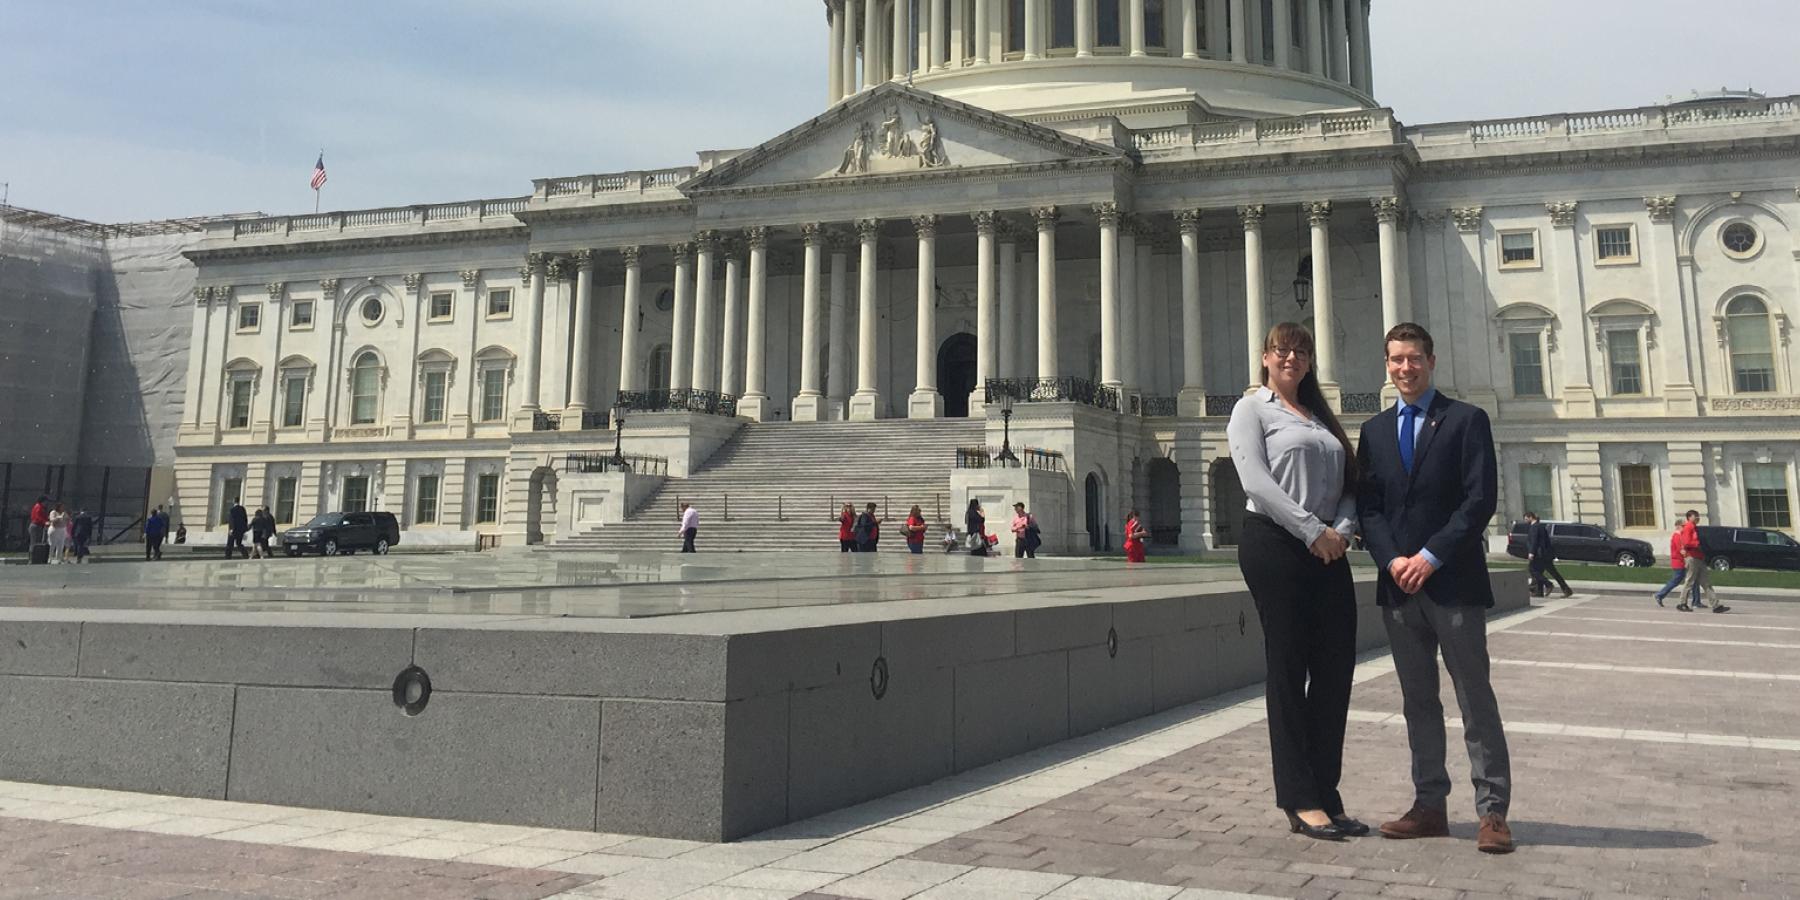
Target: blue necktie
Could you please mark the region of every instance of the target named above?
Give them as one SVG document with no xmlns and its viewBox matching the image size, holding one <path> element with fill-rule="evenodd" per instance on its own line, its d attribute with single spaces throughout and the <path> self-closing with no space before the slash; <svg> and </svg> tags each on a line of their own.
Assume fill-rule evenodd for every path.
<svg viewBox="0 0 1800 900">
<path fill-rule="evenodd" d="M 1403 407 L 1399 443 L 1403 465 L 1409 474 L 1413 471 L 1415 445 L 1415 420 L 1420 411 L 1416 406 L 1410 404 Z"/>
</svg>

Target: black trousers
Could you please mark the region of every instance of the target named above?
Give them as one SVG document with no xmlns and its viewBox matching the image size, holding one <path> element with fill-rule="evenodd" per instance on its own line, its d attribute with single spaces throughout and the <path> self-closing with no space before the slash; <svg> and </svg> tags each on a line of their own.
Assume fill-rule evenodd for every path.
<svg viewBox="0 0 1800 900">
<path fill-rule="evenodd" d="M 682 544 L 681 553 L 695 553 L 695 541 L 697 533 L 697 528 L 689 528 L 682 531 Z"/>
<path fill-rule="evenodd" d="M 1266 697 L 1277 806 L 1284 809 L 1321 809 L 1331 815 L 1345 812 L 1338 787 L 1342 771 L 1343 746 L 1355 659 L 1356 613 L 1353 578 L 1347 558 L 1325 566 L 1297 539 L 1265 516 L 1248 514 L 1238 552 L 1240 569 L 1255 602 L 1263 628 L 1267 670 Z"/>
<path fill-rule="evenodd" d="M 1553 561 L 1546 561 L 1541 563 L 1534 562 L 1530 565 L 1531 587 L 1534 591 L 1541 590 L 1546 596 L 1550 588 L 1550 581 L 1552 577 L 1566 595 L 1571 589 L 1564 578 L 1557 569 Z"/>
<path fill-rule="evenodd" d="M 229 531 L 226 545 L 225 558 L 231 559 L 234 549 L 248 559 L 249 553 L 244 544 L 245 532 Z"/>
<path fill-rule="evenodd" d="M 160 535 L 146 537 L 146 546 L 145 557 L 147 561 L 154 559 L 160 559 L 162 551 L 161 549 L 164 538 Z"/>
</svg>

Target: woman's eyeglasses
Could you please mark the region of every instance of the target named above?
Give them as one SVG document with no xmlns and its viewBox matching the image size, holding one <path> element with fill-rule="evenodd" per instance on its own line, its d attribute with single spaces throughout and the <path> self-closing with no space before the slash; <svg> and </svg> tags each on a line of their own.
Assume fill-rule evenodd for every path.
<svg viewBox="0 0 1800 900">
<path fill-rule="evenodd" d="M 1265 352 L 1272 352 L 1280 359 L 1286 359 L 1290 357 L 1307 358 L 1311 355 L 1310 351 L 1304 348 L 1290 347 L 1281 347 L 1266 348 Z"/>
</svg>

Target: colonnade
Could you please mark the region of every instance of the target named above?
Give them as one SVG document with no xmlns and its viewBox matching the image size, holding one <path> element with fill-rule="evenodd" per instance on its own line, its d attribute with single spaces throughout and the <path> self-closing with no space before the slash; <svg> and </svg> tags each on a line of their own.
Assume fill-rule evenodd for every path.
<svg viewBox="0 0 1800 900">
<path fill-rule="evenodd" d="M 909 418 L 943 416 L 944 402 L 937 380 L 937 259 L 940 228 L 946 218 L 967 218 L 976 239 L 976 386 L 970 409 L 979 411 L 987 378 L 1065 376 L 1059 357 L 1058 232 L 1076 225 L 1055 205 L 1021 210 L 914 216 L 906 223 L 917 246 L 914 384 L 904 407 Z M 775 414 L 766 373 L 770 226 L 755 226 L 729 237 L 710 230 L 669 248 L 674 271 L 670 388 L 738 395 L 740 414 L 761 421 Z M 855 289 L 856 366 L 853 384 L 844 364 L 852 305 L 849 271 L 850 233 L 841 224 L 807 223 L 791 229 L 801 243 L 801 318 L 799 384 L 790 406 L 793 420 L 876 420 L 886 413 L 878 365 L 880 309 L 877 288 L 882 221 L 865 217 L 850 224 L 859 256 Z M 1148 362 L 1138 350 L 1154 334 L 1145 300 L 1155 274 L 1150 214 L 1130 214 L 1111 201 L 1081 212 L 1099 238 L 1100 384 L 1130 394 L 1147 384 Z M 1191 208 L 1169 214 L 1180 236 L 1181 316 L 1180 415 L 1205 414 L 1205 307 L 1201 275 L 1203 212 Z M 1328 396 L 1338 393 L 1331 241 L 1333 200 L 1301 203 L 1310 233 L 1314 314 L 1318 328 L 1315 367 Z M 1268 325 L 1263 243 L 1264 205 L 1241 205 L 1234 210 L 1244 243 L 1247 385 L 1259 383 L 1262 343 Z M 569 413 L 592 408 L 586 373 L 593 361 L 594 272 L 603 251 L 580 250 L 569 257 L 576 275 Z M 624 272 L 619 385 L 622 392 L 642 391 L 643 348 L 637 337 L 643 282 L 641 247 L 613 249 Z M 1378 225 L 1383 330 L 1401 321 L 1400 200 L 1386 196 L 1369 200 Z M 545 268 L 539 253 L 529 269 L 530 341 L 527 353 L 524 404 L 536 410 L 542 357 L 538 339 L 544 314 Z M 1036 371 L 1024 372 L 1019 343 L 1028 304 L 1035 304 Z M 1018 262 L 1034 240 L 1038 266 L 1034 297 L 1021 297 Z M 821 376 L 820 353 L 829 342 L 829 383 Z M 722 263 L 724 277 L 722 302 L 715 278 Z"/>
<path fill-rule="evenodd" d="M 901 80 L 959 68 L 1069 56 L 1084 58 L 1110 55 L 1178 57 L 1263 65 L 1333 79 L 1370 95 L 1373 91 L 1369 20 L 1371 0 L 1274 0 L 1267 18 L 1258 0 L 1118 0 L 1120 46 L 1099 46 L 1100 0 L 826 0 L 829 24 L 827 93 L 830 104 L 889 80 Z M 1058 46 L 1053 34 L 1058 15 L 1074 17 L 1073 45 Z M 1163 46 L 1149 45 L 1148 18 L 1160 8 L 1165 12 Z M 1007 36 L 1023 32 L 1023 46 L 1009 47 Z M 1009 17 L 1022 14 L 1022 27 L 1014 28 Z"/>
</svg>

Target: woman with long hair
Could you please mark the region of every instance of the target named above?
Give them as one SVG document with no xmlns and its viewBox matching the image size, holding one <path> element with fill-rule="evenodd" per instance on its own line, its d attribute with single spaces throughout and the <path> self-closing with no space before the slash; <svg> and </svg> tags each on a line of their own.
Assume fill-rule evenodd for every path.
<svg viewBox="0 0 1800 900">
<path fill-rule="evenodd" d="M 989 556 L 989 549 L 984 514 L 978 499 L 970 498 L 965 517 L 965 525 L 970 538 L 970 554 L 974 556 Z"/>
<path fill-rule="evenodd" d="M 1338 789 L 1355 651 L 1356 613 L 1353 581 L 1346 555 L 1355 525 L 1356 459 L 1345 432 L 1326 401 L 1313 368 L 1314 340 L 1305 327 L 1285 321 L 1269 331 L 1262 353 L 1262 387 L 1236 404 L 1227 429 L 1232 458 L 1248 501 L 1238 562 L 1259 614 L 1264 633 L 1268 719 L 1277 804 L 1287 815 L 1291 831 L 1327 841 L 1368 834 L 1368 826 L 1346 815 Z"/>
<path fill-rule="evenodd" d="M 905 540 L 909 553 L 916 555 L 923 553 L 924 541 L 928 526 L 919 505 L 913 505 L 910 510 L 904 526 Z"/>
<path fill-rule="evenodd" d="M 852 503 L 846 502 L 842 506 L 838 519 L 839 529 L 838 536 L 840 543 L 840 551 L 846 553 L 853 552 L 857 549 L 854 534 L 854 528 L 857 517 Z"/>
<path fill-rule="evenodd" d="M 1131 509 L 1124 524 L 1124 549 L 1128 562 L 1141 563 L 1146 561 L 1146 549 L 1144 541 L 1149 533 L 1142 523 L 1138 509 Z"/>
</svg>

